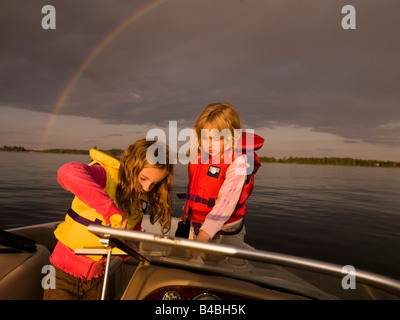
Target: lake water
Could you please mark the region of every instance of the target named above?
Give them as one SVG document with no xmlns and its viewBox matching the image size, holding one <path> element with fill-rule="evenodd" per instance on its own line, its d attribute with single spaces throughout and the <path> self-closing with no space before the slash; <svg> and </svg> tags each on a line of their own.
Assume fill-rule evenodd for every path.
<svg viewBox="0 0 400 320">
<path fill-rule="evenodd" d="M 352 265 L 356 268 L 378 273 L 400 279 L 400 169 L 282 164 L 263 163 L 256 177 L 255 188 L 248 202 L 248 213 L 246 217 L 246 242 L 259 249 L 295 255 L 345 265 Z M 27 153 L 0 152 L 0 228 L 4 229 L 40 223 L 62 220 L 74 196 L 63 189 L 56 181 L 57 171 L 62 164 L 72 161 L 86 163 L 90 162 L 90 156 L 63 154 Z M 175 167 L 174 184 L 174 193 L 185 192 L 187 185 L 187 167 L 179 164 Z M 184 202 L 174 197 L 174 216 L 179 216 Z"/>
</svg>

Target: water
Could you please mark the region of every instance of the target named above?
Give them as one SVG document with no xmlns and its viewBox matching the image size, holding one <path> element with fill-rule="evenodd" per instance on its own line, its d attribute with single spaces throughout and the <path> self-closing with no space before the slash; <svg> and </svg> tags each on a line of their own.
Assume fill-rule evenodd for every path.
<svg viewBox="0 0 400 320">
<path fill-rule="evenodd" d="M 400 169 L 282 164 L 263 164 L 256 176 L 255 188 L 248 202 L 248 213 L 246 217 L 246 242 L 259 249 L 290 254 L 345 265 L 352 265 L 356 268 L 378 273 L 400 279 Z M 87 163 L 91 160 L 88 156 L 82 155 L 0 152 L 1 175 L 0 180 L 0 228 L 4 229 L 40 223 L 62 220 L 73 198 L 72 194 L 62 188 L 57 182 L 57 170 L 62 164 L 72 161 Z M 174 182 L 174 193 L 185 192 L 187 185 L 187 167 L 178 164 L 175 169 Z M 180 216 L 184 202 L 174 197 L 174 216 Z"/>
</svg>

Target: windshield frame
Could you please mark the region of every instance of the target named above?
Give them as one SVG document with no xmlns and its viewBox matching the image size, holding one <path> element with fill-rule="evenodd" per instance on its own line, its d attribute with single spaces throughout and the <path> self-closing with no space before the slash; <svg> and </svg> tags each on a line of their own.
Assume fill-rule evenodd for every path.
<svg viewBox="0 0 400 320">
<path fill-rule="evenodd" d="M 216 274 L 256 283 L 260 285 L 277 286 L 282 290 L 304 294 L 302 286 L 294 289 L 289 285 L 281 281 L 262 281 L 248 274 L 233 272 L 205 264 L 189 262 L 184 259 L 179 259 L 168 257 L 170 252 L 161 253 L 159 249 L 149 253 L 143 250 L 143 245 L 138 246 L 138 242 L 150 244 L 160 247 L 169 248 L 168 250 L 183 249 L 189 250 L 198 254 L 222 255 L 226 257 L 231 257 L 292 268 L 319 273 L 329 276 L 333 276 L 341 279 L 346 275 L 342 273 L 343 266 L 295 256 L 247 248 L 240 248 L 231 246 L 185 239 L 185 238 L 174 237 L 138 231 L 114 228 L 96 225 L 89 225 L 87 230 L 101 237 L 106 237 L 112 239 L 124 240 L 125 245 L 131 241 L 137 244 L 130 249 L 138 253 L 137 258 L 142 258 L 149 261 L 149 263 L 171 267 L 183 268 Z M 362 283 L 395 295 L 400 299 L 400 281 L 373 273 L 361 270 L 357 270 L 357 282 Z M 306 290 L 305 296 L 320 299 L 336 299 L 336 296 L 322 291 L 314 287 L 316 289 Z"/>
</svg>

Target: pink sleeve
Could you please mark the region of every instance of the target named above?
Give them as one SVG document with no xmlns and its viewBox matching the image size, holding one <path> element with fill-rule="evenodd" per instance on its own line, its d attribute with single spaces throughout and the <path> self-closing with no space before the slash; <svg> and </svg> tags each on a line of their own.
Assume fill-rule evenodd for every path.
<svg viewBox="0 0 400 320">
<path fill-rule="evenodd" d="M 104 168 L 98 165 L 90 166 L 75 162 L 64 164 L 58 171 L 58 181 L 63 188 L 71 192 L 87 205 L 94 209 L 105 218 L 107 224 L 110 223 L 109 218 L 115 214 L 124 215 L 116 206 L 114 202 L 104 190 L 106 183 L 107 176 Z"/>
<path fill-rule="evenodd" d="M 246 160 L 242 159 L 236 159 L 228 168 L 226 174 L 226 178 L 220 190 L 214 206 L 213 208 L 207 216 L 201 228 L 204 231 L 212 238 L 217 232 L 221 230 L 224 224 L 231 216 L 239 200 L 247 176 L 241 172 L 246 169 Z"/>
</svg>

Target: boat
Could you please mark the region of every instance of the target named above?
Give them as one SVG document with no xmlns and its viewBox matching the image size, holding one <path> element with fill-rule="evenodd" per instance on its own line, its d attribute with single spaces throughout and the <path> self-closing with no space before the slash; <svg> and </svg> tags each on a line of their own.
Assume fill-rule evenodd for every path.
<svg viewBox="0 0 400 320">
<path fill-rule="evenodd" d="M 100 225 L 89 225 L 87 230 L 99 236 L 99 247 L 93 248 L 76 249 L 74 254 L 101 254 L 107 257 L 102 296 L 103 300 L 271 300 L 339 300 L 400 299 L 400 284 L 399 280 L 360 270 L 354 270 L 349 267 L 283 254 L 255 249 L 247 245 L 242 248 L 190 240 L 174 236 L 178 221 L 175 217 L 170 231 L 167 235 L 160 234 L 159 227 L 150 223 L 146 214 L 140 231 L 118 229 Z M 0 300 L 41 300 L 43 296 L 43 288 L 47 285 L 51 285 L 51 273 L 49 267 L 49 257 L 57 241 L 54 236 L 54 230 L 60 222 L 54 222 L 0 231 Z M 128 256 L 126 260 L 115 256 Z"/>
</svg>

